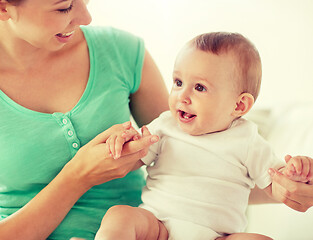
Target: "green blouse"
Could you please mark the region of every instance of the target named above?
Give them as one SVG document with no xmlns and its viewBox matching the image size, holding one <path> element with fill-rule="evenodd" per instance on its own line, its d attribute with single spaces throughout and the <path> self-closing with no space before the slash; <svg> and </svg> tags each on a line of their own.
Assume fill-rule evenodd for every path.
<svg viewBox="0 0 313 240">
<path fill-rule="evenodd" d="M 126 32 L 108 27 L 82 27 L 88 45 L 90 58 L 90 74 L 86 88 L 80 100 L 72 110 L 64 114 L 59 112 L 48 114 L 29 110 L 14 102 L 0 90 L 0 220 L 5 218 L 22 207 L 44 188 L 59 172 L 68 161 L 72 159 L 80 147 L 86 144 L 98 134 L 115 124 L 121 123 L 130 120 L 129 95 L 137 90 L 140 84 L 145 48 L 142 40 Z M 135 206 L 141 204 L 141 190 L 145 182 L 141 169 L 130 173 L 122 179 L 117 179 L 94 187 L 81 197 L 56 230 L 50 235 L 49 239 L 68 239 L 74 236 L 89 239 L 93 239 L 103 216 L 109 207 L 118 204 L 125 204 Z"/>
</svg>

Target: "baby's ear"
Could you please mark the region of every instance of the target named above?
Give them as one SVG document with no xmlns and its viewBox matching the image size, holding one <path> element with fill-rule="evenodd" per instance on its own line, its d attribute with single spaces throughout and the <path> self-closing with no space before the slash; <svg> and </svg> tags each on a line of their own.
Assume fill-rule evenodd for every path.
<svg viewBox="0 0 313 240">
<path fill-rule="evenodd" d="M 242 93 L 238 98 L 236 104 L 236 105 L 232 114 L 233 116 L 237 118 L 242 116 L 249 112 L 249 111 L 252 107 L 254 103 L 254 97 L 249 93 Z"/>
<path fill-rule="evenodd" d="M 0 20 L 5 21 L 9 19 L 10 17 L 7 7 L 8 7 L 8 2 L 5 0 L 0 0 Z"/>
<path fill-rule="evenodd" d="M 6 21 L 10 19 L 11 17 L 12 19 L 12 11 L 15 11 L 15 6 L 9 3 L 7 2 L 9 1 L 4 0 L 0 0 L 0 21 Z"/>
</svg>

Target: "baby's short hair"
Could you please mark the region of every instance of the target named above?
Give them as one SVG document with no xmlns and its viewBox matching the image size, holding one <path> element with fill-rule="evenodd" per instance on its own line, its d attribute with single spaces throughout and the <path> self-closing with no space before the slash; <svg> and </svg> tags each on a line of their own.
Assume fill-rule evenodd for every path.
<svg viewBox="0 0 313 240">
<path fill-rule="evenodd" d="M 252 43 L 247 39 L 239 33 L 219 32 L 214 32 L 210 33 L 201 34 L 193 39 L 188 43 L 194 46 L 198 49 L 206 52 L 210 52 L 217 55 L 221 54 L 225 54 L 231 53 L 235 57 L 237 64 L 236 70 L 238 74 L 234 74 L 238 77 L 239 89 L 243 94 L 244 92 L 252 94 L 255 101 L 259 93 L 262 75 L 262 68 L 260 56 L 258 51 Z"/>
</svg>

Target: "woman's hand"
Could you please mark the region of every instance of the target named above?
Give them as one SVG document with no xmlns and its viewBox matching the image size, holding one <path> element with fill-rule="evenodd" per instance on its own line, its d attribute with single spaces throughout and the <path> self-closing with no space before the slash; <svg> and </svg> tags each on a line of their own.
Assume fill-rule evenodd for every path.
<svg viewBox="0 0 313 240">
<path fill-rule="evenodd" d="M 71 161 L 67 164 L 63 170 L 68 172 L 69 176 L 74 176 L 81 186 L 86 188 L 86 190 L 96 185 L 98 185 L 114 179 L 123 177 L 132 170 L 134 166 L 139 160 L 141 158 L 146 155 L 150 145 L 158 141 L 157 135 L 145 134 L 138 140 L 125 143 L 120 158 L 116 159 L 110 156 L 110 153 L 105 143 L 108 138 L 117 131 L 121 131 L 122 128 L 127 129 L 127 126 L 122 124 L 118 124 L 101 133 L 80 149 Z"/>
<path fill-rule="evenodd" d="M 313 204 L 313 185 L 299 182 L 296 182 L 289 179 L 281 173 L 276 170 L 271 170 L 270 174 L 272 178 L 272 193 L 274 198 L 285 204 L 291 208 L 298 211 L 303 212 L 307 211 Z"/>
</svg>

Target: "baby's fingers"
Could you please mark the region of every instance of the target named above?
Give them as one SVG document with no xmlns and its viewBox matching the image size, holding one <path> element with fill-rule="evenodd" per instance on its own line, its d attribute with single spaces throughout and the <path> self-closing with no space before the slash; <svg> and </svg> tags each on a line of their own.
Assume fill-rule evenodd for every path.
<svg viewBox="0 0 313 240">
<path fill-rule="evenodd" d="M 125 140 L 125 142 L 127 142 L 131 140 L 137 140 L 141 138 L 140 134 L 133 128 L 129 128 L 131 129 L 124 131 L 122 135 L 121 135 Z"/>
<path fill-rule="evenodd" d="M 310 163 L 310 161 L 308 157 L 301 157 L 302 163 L 302 175 L 301 173 L 302 177 L 306 180 L 309 180 L 310 168 L 311 168 Z"/>
<path fill-rule="evenodd" d="M 285 161 L 287 164 L 292 157 L 291 155 L 286 155 L 285 157 Z"/>
<path fill-rule="evenodd" d="M 290 159 L 287 164 L 287 169 L 291 170 L 292 173 L 291 167 L 292 168 L 293 166 L 295 171 L 294 174 L 298 176 L 298 180 L 295 181 L 308 182 L 311 178 L 312 173 L 311 170 L 312 159 L 308 158 L 310 157 L 301 156 L 297 156 Z M 288 170 L 287 173 L 288 175 Z"/>
<path fill-rule="evenodd" d="M 295 171 L 298 176 L 302 175 L 303 171 L 303 160 L 301 156 L 297 156 L 292 158 L 291 158 L 288 163 L 292 165 L 294 167 Z"/>
<path fill-rule="evenodd" d="M 147 127 L 145 126 L 143 126 L 141 130 L 142 131 L 142 135 L 143 137 L 148 136 L 152 135 L 151 134 Z"/>
<path fill-rule="evenodd" d="M 308 161 L 308 168 L 307 166 L 308 170 L 307 179 L 311 184 L 313 181 L 313 159 L 309 157 L 306 157 Z"/>
<path fill-rule="evenodd" d="M 123 137 L 122 136 L 118 136 L 115 140 L 114 149 L 114 153 L 113 155 L 114 159 L 118 159 L 121 155 L 122 150 L 123 146 L 126 141 L 127 140 Z"/>
<path fill-rule="evenodd" d="M 286 167 L 285 171 L 283 172 L 289 177 L 294 176 L 296 173 L 295 167 L 291 164 L 288 164 Z"/>
<path fill-rule="evenodd" d="M 117 136 L 115 135 L 113 135 L 109 137 L 106 141 L 106 145 L 109 153 L 111 157 L 114 157 L 115 153 L 115 143 Z"/>
</svg>

